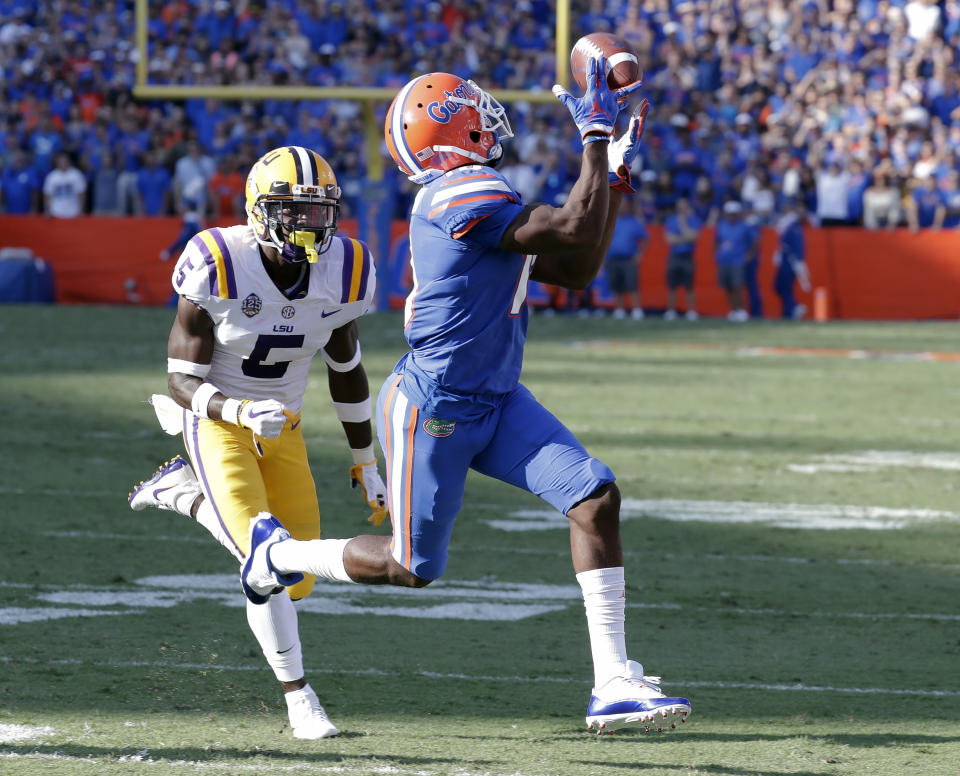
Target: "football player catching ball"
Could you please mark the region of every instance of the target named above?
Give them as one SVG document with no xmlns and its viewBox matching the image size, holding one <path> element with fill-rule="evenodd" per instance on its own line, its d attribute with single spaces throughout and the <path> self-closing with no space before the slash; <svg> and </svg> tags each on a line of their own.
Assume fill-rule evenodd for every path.
<svg viewBox="0 0 960 776">
<path fill-rule="evenodd" d="M 602 57 L 588 61 L 586 94 L 577 99 L 558 85 L 553 91 L 573 116 L 583 147 L 580 175 L 562 208 L 525 203 L 495 166 L 502 155 L 500 141 L 513 135 L 503 106 L 474 83 L 444 72 L 415 77 L 400 90 L 386 116 L 386 143 L 399 168 L 420 185 L 409 223 L 414 286 L 406 302 L 405 333 L 409 347 L 380 391 L 377 409 L 378 436 L 385 454 L 392 536 L 359 536 L 349 540 L 294 541 L 276 518 L 265 514 L 252 528 L 251 551 L 240 578 L 252 601 L 269 595 L 288 573 L 304 572 L 342 581 L 422 587 L 444 574 L 450 536 L 461 505 L 468 468 L 537 494 L 568 518 L 573 567 L 583 592 L 594 671 L 594 688 L 586 713 L 587 726 L 604 733 L 628 724 L 658 730 L 684 720 L 692 707 L 686 698 L 666 696 L 638 662 L 628 660 L 625 641 L 625 581 L 619 529 L 620 495 L 611 469 L 587 453 L 576 437 L 519 382 L 528 318 L 526 295 L 529 278 L 577 290 L 586 286 L 598 273 L 610 243 L 623 191 L 631 191 L 629 168 L 638 148 L 648 102 L 641 99 L 622 138 L 613 139 L 616 118 L 640 82 L 610 91 Z"/>
<path fill-rule="evenodd" d="M 371 403 L 367 378 L 363 368 L 356 321 L 373 303 L 376 281 L 372 256 L 363 242 L 336 235 L 341 194 L 328 162 L 311 150 L 291 145 L 269 151 L 251 168 L 246 185 L 247 224 L 204 230 L 190 240 L 173 271 L 173 286 L 180 298 L 168 343 L 168 397 L 152 397 L 160 421 L 169 433 L 181 433 L 192 465 L 179 455 L 134 489 L 128 501 L 135 511 L 151 505 L 193 517 L 242 562 L 248 557 L 251 519 L 266 511 L 281 518 L 294 538 L 308 540 L 321 536 L 318 500 L 305 449 L 301 413 L 311 360 L 319 350 L 327 365 L 330 394 L 353 455 L 352 479 L 374 511 L 369 520 L 379 526 L 385 515 L 385 488 L 377 470 L 371 428 Z M 311 739 L 338 734 L 305 678 L 294 601 L 310 594 L 315 577 L 292 574 L 279 580 L 283 586 L 247 603 L 247 620 L 285 693 L 293 736 Z"/>
</svg>

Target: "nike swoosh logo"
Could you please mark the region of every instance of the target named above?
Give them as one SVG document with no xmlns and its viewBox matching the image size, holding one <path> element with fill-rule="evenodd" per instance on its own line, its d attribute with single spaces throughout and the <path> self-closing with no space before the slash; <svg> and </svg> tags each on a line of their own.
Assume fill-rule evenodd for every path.
<svg viewBox="0 0 960 776">
<path fill-rule="evenodd" d="M 155 489 L 153 492 L 153 498 L 159 501 L 159 494 L 165 492 L 174 486 L 169 486 L 163 488 Z"/>
<path fill-rule="evenodd" d="M 278 649 L 277 654 L 284 654 L 292 650 L 295 645 L 292 645 L 292 646 L 284 650 L 279 650 Z"/>
<path fill-rule="evenodd" d="M 249 413 L 249 417 L 252 418 L 258 417 L 267 414 L 274 412 L 274 410 L 267 410 L 263 411 L 256 412 L 252 411 Z"/>
<path fill-rule="evenodd" d="M 300 425 L 301 419 L 298 419 L 295 423 L 291 424 L 290 431 L 294 430 Z"/>
<path fill-rule="evenodd" d="M 322 311 L 321 313 L 321 317 L 323 318 L 328 317 L 337 313 L 341 311 L 342 309 L 343 308 L 338 308 L 338 309 L 330 312 Z"/>
</svg>

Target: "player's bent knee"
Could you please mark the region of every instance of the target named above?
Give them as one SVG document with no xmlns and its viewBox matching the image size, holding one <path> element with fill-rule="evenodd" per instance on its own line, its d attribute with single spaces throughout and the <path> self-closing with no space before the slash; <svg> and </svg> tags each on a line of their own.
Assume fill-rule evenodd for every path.
<svg viewBox="0 0 960 776">
<path fill-rule="evenodd" d="M 392 562 L 389 571 L 389 580 L 391 585 L 415 588 L 422 588 L 430 584 L 433 580 L 423 578 L 418 576 L 399 564 L 391 558 Z"/>
<path fill-rule="evenodd" d="M 593 533 L 601 533 L 606 529 L 618 525 L 621 500 L 620 492 L 616 484 L 612 482 L 604 484 L 568 511 L 567 517 L 582 530 Z"/>
</svg>

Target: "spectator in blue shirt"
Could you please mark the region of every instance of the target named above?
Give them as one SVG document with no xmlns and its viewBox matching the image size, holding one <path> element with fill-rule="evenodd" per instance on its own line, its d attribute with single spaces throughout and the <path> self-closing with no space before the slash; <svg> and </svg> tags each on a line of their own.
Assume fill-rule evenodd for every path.
<svg viewBox="0 0 960 776">
<path fill-rule="evenodd" d="M 694 249 L 702 223 L 693 212 L 691 205 L 687 199 L 681 198 L 676 201 L 676 211 L 667 217 L 664 224 L 665 235 L 669 248 L 666 275 L 667 292 L 668 300 L 664 320 L 673 320 L 677 318 L 676 305 L 678 288 L 684 288 L 687 302 L 686 318 L 692 322 L 698 319 L 695 302 L 694 285 Z"/>
<path fill-rule="evenodd" d="M 642 205 L 639 199 L 633 198 L 623 204 L 608 251 L 605 264 L 605 276 L 607 287 L 615 295 L 616 305 L 612 315 L 616 319 L 625 319 L 628 308 L 631 319 L 641 320 L 644 316 L 639 297 L 638 267 L 649 238 L 647 229 L 641 217 Z"/>
<path fill-rule="evenodd" d="M 954 229 L 960 226 L 960 172 L 953 170 L 948 173 L 940 187 L 944 202 L 945 214 L 942 227 Z"/>
<path fill-rule="evenodd" d="M 141 203 L 140 208 L 141 213 L 150 216 L 158 216 L 167 215 L 170 207 L 171 191 L 171 176 L 168 170 L 159 164 L 157 152 L 150 152 L 146 155 L 144 167 L 138 172 L 138 192 Z"/>
<path fill-rule="evenodd" d="M 782 305 L 782 318 L 787 319 L 798 319 L 803 317 L 806 312 L 806 306 L 795 301 L 794 286 L 798 280 L 804 291 L 809 292 L 811 287 L 805 259 L 805 241 L 803 227 L 807 210 L 800 200 L 792 200 L 784 203 L 787 210 L 777 222 L 776 227 L 781 244 L 774 255 L 774 263 L 776 267 L 774 290 L 780 296 Z"/>
<path fill-rule="evenodd" d="M 945 208 L 943 194 L 937 189 L 937 180 L 930 174 L 913 191 L 911 196 L 907 199 L 906 208 L 907 221 L 911 231 L 916 232 L 920 228 L 940 229 L 945 217 Z"/>
<path fill-rule="evenodd" d="M 53 124 L 49 114 L 41 118 L 39 126 L 29 136 L 28 144 L 33 154 L 33 166 L 39 177 L 45 175 L 52 169 L 54 157 L 63 147 L 63 137 Z"/>
<path fill-rule="evenodd" d="M 743 305 L 744 268 L 746 259 L 751 252 L 754 236 L 753 228 L 744 220 L 742 203 L 735 201 L 729 201 L 723 205 L 723 213 L 716 226 L 715 235 L 715 257 L 718 283 L 726 293 L 729 305 L 728 320 L 736 322 L 745 322 L 749 317 Z"/>
<path fill-rule="evenodd" d="M 762 318 L 764 313 L 762 296 L 760 292 L 758 277 L 761 233 L 762 235 L 763 220 L 755 214 L 746 214 L 744 220 L 750 231 L 750 245 L 744 265 L 744 282 L 747 292 L 749 308 L 749 315 L 755 319 Z"/>
<path fill-rule="evenodd" d="M 40 186 L 38 177 L 34 169 L 28 165 L 26 157 L 23 152 L 18 151 L 13 153 L 11 163 L 3 169 L 0 179 L 0 205 L 3 212 L 10 214 L 26 214 L 39 212 L 39 192 Z"/>
<path fill-rule="evenodd" d="M 871 176 L 866 172 L 862 163 L 857 160 L 851 160 L 848 170 L 849 174 L 847 191 L 848 207 L 848 221 L 854 225 L 860 225 L 863 217 L 863 194 L 871 182 Z"/>
</svg>

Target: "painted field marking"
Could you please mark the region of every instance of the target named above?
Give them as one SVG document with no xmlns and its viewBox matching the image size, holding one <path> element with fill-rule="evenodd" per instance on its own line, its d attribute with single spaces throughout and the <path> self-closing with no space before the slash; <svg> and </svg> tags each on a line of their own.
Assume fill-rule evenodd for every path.
<svg viewBox="0 0 960 776">
<path fill-rule="evenodd" d="M 800 692 L 862 694 L 886 694 L 902 696 L 931 697 L 960 697 L 960 689 L 944 689 L 938 690 L 870 687 L 840 687 L 825 685 L 809 685 L 801 683 L 775 683 L 708 681 L 671 679 L 670 687 L 695 687 L 713 689 L 740 689 L 776 692 Z M 392 668 L 388 670 L 374 668 L 352 669 L 310 668 L 311 673 L 331 675 L 390 677 L 405 676 L 441 680 L 494 682 L 557 683 L 569 684 L 573 680 L 568 676 L 548 676 L 480 675 L 456 672 L 440 672 L 420 670 L 402 671 Z M 146 661 L 88 661 L 76 659 L 59 659 L 47 660 L 25 657 L 0 656 L 0 663 L 27 663 L 41 665 L 65 665 L 115 669 L 140 669 L 144 668 L 221 671 L 267 671 L 263 665 L 210 664 L 183 662 Z M 589 680 L 583 680 L 584 687 L 589 684 Z"/>
<path fill-rule="evenodd" d="M 88 617 L 113 616 L 131 614 L 141 614 L 145 611 L 138 609 L 126 610 L 103 610 L 80 608 L 66 608 L 44 607 L 39 608 L 17 607 L 1 607 L 0 612 L 0 626 L 53 620 L 71 617 Z"/>
<path fill-rule="evenodd" d="M 491 581 L 441 581 L 420 590 L 382 586 L 361 586 L 318 580 L 317 594 L 299 602 L 296 607 L 302 614 L 384 616 L 432 619 L 509 622 L 565 610 L 582 604 L 582 595 L 577 585 L 522 584 Z M 157 575 L 136 580 L 134 586 L 104 588 L 52 587 L 35 593 L 36 606 L 0 607 L 0 627 L 75 616 L 92 617 L 143 614 L 152 609 L 165 609 L 184 604 L 206 601 L 233 608 L 245 606 L 245 599 L 239 593 L 236 575 Z M 894 620 L 960 621 L 960 614 L 928 612 L 843 612 L 758 609 L 723 606 L 691 606 L 670 602 L 638 602 L 626 603 L 632 609 L 768 617 Z"/>
<path fill-rule="evenodd" d="M 932 568 L 948 570 L 960 570 L 960 563 L 952 564 L 932 562 L 865 558 L 821 558 L 763 555 L 732 555 L 720 553 L 664 553 L 655 555 L 658 560 L 679 560 L 728 562 L 739 563 L 749 562 L 806 565 L 816 568 L 820 564 L 876 566 L 898 568 Z M 553 549 L 538 547 L 475 545 L 461 548 L 454 544 L 450 546 L 453 552 L 460 551 L 510 553 L 569 558 L 569 548 Z M 650 559 L 654 554 L 650 551 L 639 551 L 623 550 L 623 556 L 629 558 Z M 0 588 L 5 583 L 0 582 Z"/>
<path fill-rule="evenodd" d="M 118 493 L 113 491 L 85 491 L 73 489 L 54 489 L 34 488 L 26 489 L 22 488 L 0 487 L 0 495 L 19 495 L 42 496 L 64 496 L 88 498 L 118 497 Z"/>
<path fill-rule="evenodd" d="M 644 516 L 678 522 L 698 521 L 716 523 L 759 524 L 792 529 L 831 530 L 851 529 L 884 530 L 902 529 L 914 524 L 939 520 L 955 522 L 960 520 L 960 513 L 927 509 L 910 509 L 852 505 L 779 503 L 761 502 L 673 499 L 640 499 L 624 498 L 621 505 L 621 520 Z M 567 529 L 567 520 L 554 509 L 525 509 L 510 512 L 508 519 L 491 519 L 481 521 L 493 528 L 510 532 Z"/>
<path fill-rule="evenodd" d="M 0 723 L 0 744 L 11 743 L 16 743 L 24 741 L 33 741 L 39 738 L 55 733 L 54 729 L 47 726 L 40 727 L 16 724 Z"/>
<path fill-rule="evenodd" d="M 613 340 L 587 340 L 569 342 L 567 347 L 591 349 L 666 350 L 729 352 L 739 356 L 752 357 L 764 356 L 783 357 L 828 357 L 858 360 L 872 359 L 877 360 L 934 362 L 960 362 L 960 352 L 944 351 L 900 351 L 884 349 L 859 349 L 789 346 L 749 346 L 714 343 L 640 342 Z"/>
<path fill-rule="evenodd" d="M 309 755 L 305 755 L 301 763 L 283 765 L 272 762 L 254 765 L 231 762 L 227 764 L 220 760 L 201 761 L 195 760 L 171 760 L 165 757 L 153 757 L 149 749 L 145 748 L 134 753 L 109 757 L 82 757 L 60 753 L 35 752 L 24 753 L 0 751 L 0 759 L 39 761 L 43 762 L 96 764 L 111 765 L 121 763 L 125 765 L 142 765 L 155 772 L 158 765 L 168 768 L 178 767 L 200 772 L 207 771 L 226 774 L 249 773 L 268 776 L 275 773 L 336 774 L 340 776 L 350 776 L 354 774 L 361 776 L 433 776 L 452 772 L 447 767 L 442 770 L 427 770 L 421 764 L 412 769 L 393 765 L 376 765 L 369 763 L 334 765 L 317 765 Z M 456 776 L 490 776 L 490 770 L 479 772 L 467 770 L 458 765 L 455 770 Z M 538 774 L 526 774 L 511 769 L 509 776 L 541 776 Z"/>
<path fill-rule="evenodd" d="M 810 463 L 793 463 L 786 466 L 787 471 L 806 474 L 835 473 L 873 473 L 893 468 L 921 468 L 946 471 L 960 471 L 960 454 L 953 452 L 931 452 L 866 450 L 857 452 L 817 456 Z"/>
<path fill-rule="evenodd" d="M 210 539 L 199 536 L 142 535 L 88 531 L 60 531 L 50 530 L 41 532 L 41 536 L 56 538 L 87 539 L 96 540 L 142 541 L 157 541 L 210 544 Z"/>
</svg>

